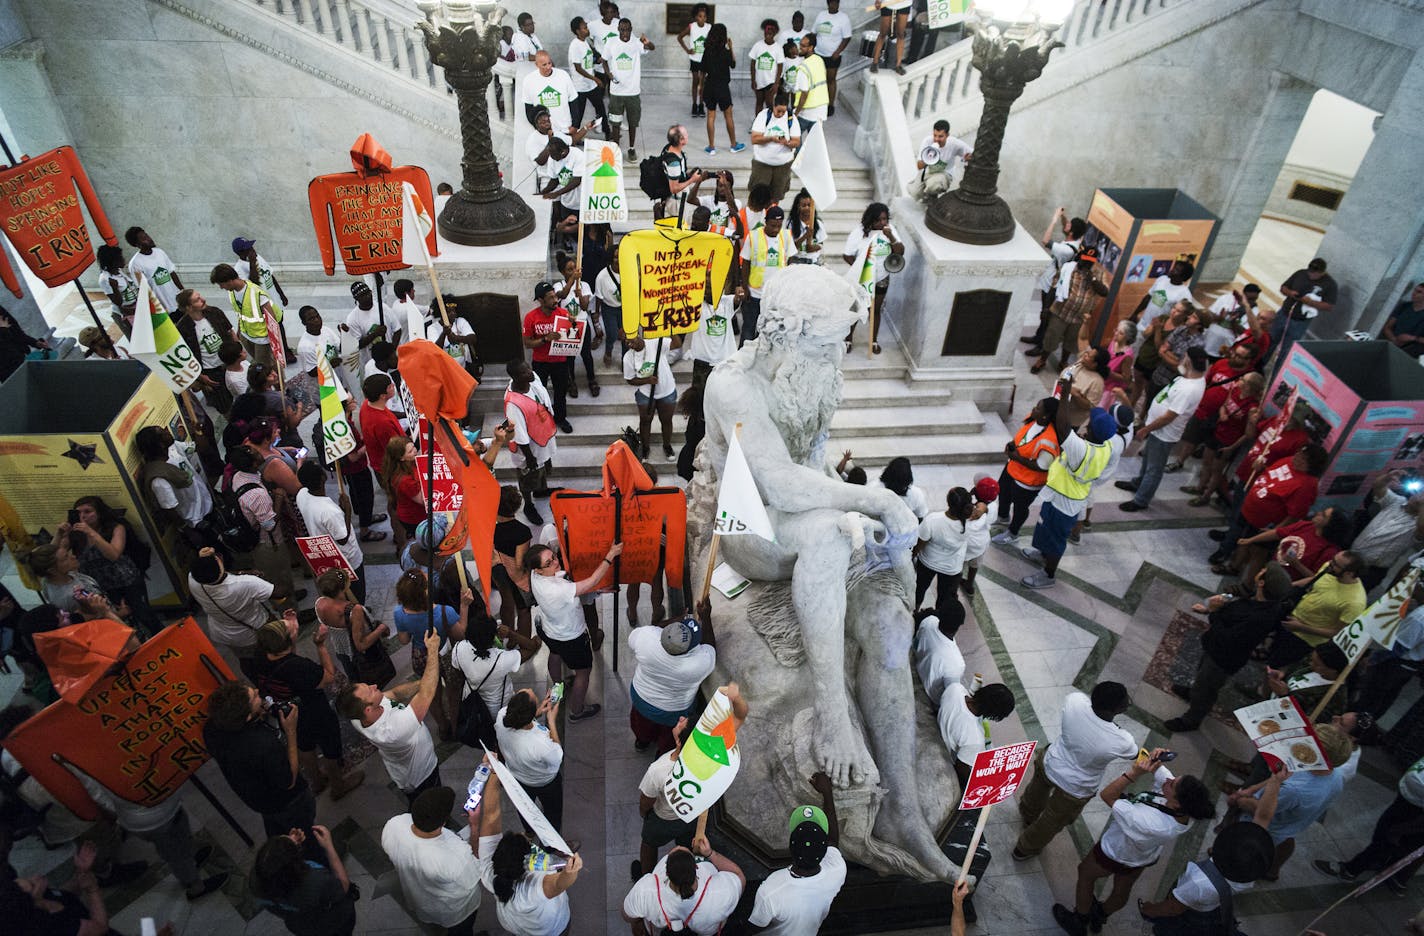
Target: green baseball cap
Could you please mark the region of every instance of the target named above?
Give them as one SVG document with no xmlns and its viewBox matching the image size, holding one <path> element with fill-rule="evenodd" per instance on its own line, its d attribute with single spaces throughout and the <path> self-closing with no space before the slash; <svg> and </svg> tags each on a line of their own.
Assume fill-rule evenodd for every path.
<svg viewBox="0 0 1424 936">
<path fill-rule="evenodd" d="M 829 826 L 827 817 L 823 810 L 815 806 L 809 805 L 802 805 L 793 809 L 789 818 L 789 832 L 793 832 L 804 823 L 810 822 L 818 826 L 823 833 L 829 833 Z"/>
</svg>

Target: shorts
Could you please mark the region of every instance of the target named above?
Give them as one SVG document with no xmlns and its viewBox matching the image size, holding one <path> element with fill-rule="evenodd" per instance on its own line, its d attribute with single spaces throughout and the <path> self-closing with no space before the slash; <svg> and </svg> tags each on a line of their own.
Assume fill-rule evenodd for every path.
<svg viewBox="0 0 1424 936">
<path fill-rule="evenodd" d="M 621 117 L 626 115 L 626 121 L 630 129 L 635 129 L 639 126 L 641 119 L 641 100 L 639 96 L 609 95 L 608 111 L 611 117 L 616 116 Z M 613 121 L 618 124 L 623 121 Z"/>
<path fill-rule="evenodd" d="M 537 629 L 540 637 L 549 648 L 550 652 L 559 657 L 562 663 L 575 671 L 592 669 L 593 655 L 589 634 L 585 632 L 574 639 L 565 641 L 549 638 L 541 627 Z"/>
<path fill-rule="evenodd" d="M 717 86 L 704 85 L 702 89 L 702 100 L 705 107 L 719 109 L 725 112 L 733 107 L 732 94 L 730 84 Z"/>
<path fill-rule="evenodd" d="M 638 406 L 645 407 L 649 405 L 651 396 L 640 389 L 635 389 L 635 400 Z M 671 405 L 676 403 L 677 397 L 677 392 L 675 388 L 671 393 L 655 401 L 660 405 L 665 404 Z"/>
<path fill-rule="evenodd" d="M 1133 367 L 1134 371 L 1141 375 L 1144 381 L 1150 381 L 1152 373 L 1156 370 L 1156 364 L 1150 364 L 1144 367 L 1141 363 L 1135 362 Z"/>
<path fill-rule="evenodd" d="M 879 15 L 883 18 L 889 18 L 896 14 L 903 15 L 907 15 L 911 12 L 911 8 L 907 6 L 899 9 L 893 9 L 886 7 L 882 7 Z"/>
<path fill-rule="evenodd" d="M 1101 867 L 1114 875 L 1122 875 L 1136 873 L 1140 873 L 1144 868 L 1127 866 L 1108 857 L 1101 849 L 1101 841 L 1095 843 L 1090 852 L 1092 859 Z"/>
<path fill-rule="evenodd" d="M 1069 535 L 1077 520 L 1077 515 L 1065 514 L 1050 503 L 1045 501 L 1041 506 L 1039 519 L 1032 536 L 1032 546 L 1047 556 L 1061 556 L 1065 553 Z"/>
<path fill-rule="evenodd" d="M 696 824 L 682 821 L 678 819 L 668 820 L 657 815 L 656 811 L 650 810 L 643 820 L 640 836 L 642 843 L 657 848 L 674 841 L 679 846 L 690 848 Z"/>
<path fill-rule="evenodd" d="M 842 65 L 842 55 L 834 56 L 822 56 L 827 71 L 832 72 L 837 71 Z"/>
<path fill-rule="evenodd" d="M 1210 443 L 1213 436 L 1215 419 L 1203 419 L 1192 416 L 1184 428 L 1181 441 L 1193 446 Z"/>
<path fill-rule="evenodd" d="M 696 74 L 705 73 L 706 70 L 703 62 L 699 60 L 695 61 L 689 60 L 689 67 L 690 73 Z"/>
</svg>

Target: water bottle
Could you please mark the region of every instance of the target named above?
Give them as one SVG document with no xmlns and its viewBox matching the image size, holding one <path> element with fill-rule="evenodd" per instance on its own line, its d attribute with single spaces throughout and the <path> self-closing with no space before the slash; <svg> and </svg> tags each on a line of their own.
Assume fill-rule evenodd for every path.
<svg viewBox="0 0 1424 936">
<path fill-rule="evenodd" d="M 481 763 L 469 783 L 467 800 L 464 807 L 467 811 L 477 809 L 482 800 L 483 792 L 491 772 L 491 766 L 487 763 Z"/>
<path fill-rule="evenodd" d="M 550 690 L 550 695 L 551 705 L 557 705 L 563 698 L 565 690 L 565 683 L 561 681 L 554 684 Z"/>
<path fill-rule="evenodd" d="M 567 865 L 567 859 L 557 855 L 552 855 L 540 848 L 536 847 L 531 850 L 526 861 L 526 867 L 527 871 L 545 873 L 562 871 Z"/>
</svg>

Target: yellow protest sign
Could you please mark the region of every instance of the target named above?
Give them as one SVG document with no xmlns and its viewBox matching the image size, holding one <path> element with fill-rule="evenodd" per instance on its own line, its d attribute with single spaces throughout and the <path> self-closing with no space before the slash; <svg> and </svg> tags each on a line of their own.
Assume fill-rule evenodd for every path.
<svg viewBox="0 0 1424 936">
<path fill-rule="evenodd" d="M 623 331 L 630 335 L 640 333 L 649 338 L 689 333 L 698 328 L 709 266 L 712 273 L 712 294 L 709 300 L 714 307 L 719 302 L 732 259 L 733 247 L 731 241 L 719 234 L 663 228 L 630 232 L 619 243 L 619 269 L 623 307 Z"/>
</svg>

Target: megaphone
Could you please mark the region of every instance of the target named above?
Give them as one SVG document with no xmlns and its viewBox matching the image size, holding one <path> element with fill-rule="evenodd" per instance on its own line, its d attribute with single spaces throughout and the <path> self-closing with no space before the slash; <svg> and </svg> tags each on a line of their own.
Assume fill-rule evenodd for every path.
<svg viewBox="0 0 1424 936">
<path fill-rule="evenodd" d="M 935 165 L 939 163 L 943 160 L 943 154 L 942 149 L 932 143 L 925 146 L 920 153 L 919 160 L 927 166 Z"/>
<path fill-rule="evenodd" d="M 903 254 L 896 254 L 892 253 L 885 257 L 883 264 L 887 272 L 894 274 L 902 271 L 906 264 L 905 258 Z"/>
</svg>

